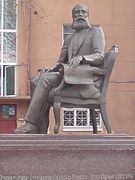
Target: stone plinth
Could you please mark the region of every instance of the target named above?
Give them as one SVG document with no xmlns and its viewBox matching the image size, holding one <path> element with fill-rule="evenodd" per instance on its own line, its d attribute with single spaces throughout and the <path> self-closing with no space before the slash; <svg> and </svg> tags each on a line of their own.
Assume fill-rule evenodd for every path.
<svg viewBox="0 0 135 180">
<path fill-rule="evenodd" d="M 125 179 L 130 180 L 130 179 L 135 180 L 135 141 L 134 137 L 130 136 L 122 135 L 90 135 L 84 136 L 70 135 L 66 136 L 60 135 L 0 135 L 0 177 L 4 178 L 17 179 L 30 179 L 55 180 L 89 180 L 93 179 L 96 180 L 100 179 L 107 180 L 112 180 L 117 179 L 121 180 Z"/>
</svg>

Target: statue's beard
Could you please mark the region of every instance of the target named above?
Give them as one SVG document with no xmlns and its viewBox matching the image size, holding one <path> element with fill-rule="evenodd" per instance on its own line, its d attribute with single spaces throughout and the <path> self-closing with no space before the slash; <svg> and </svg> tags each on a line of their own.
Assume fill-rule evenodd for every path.
<svg viewBox="0 0 135 180">
<path fill-rule="evenodd" d="M 84 18 L 77 18 L 73 20 L 73 24 L 72 25 L 73 29 L 77 30 L 86 29 L 84 28 L 89 28 L 90 27 L 90 23 L 89 23 L 88 19 Z"/>
</svg>

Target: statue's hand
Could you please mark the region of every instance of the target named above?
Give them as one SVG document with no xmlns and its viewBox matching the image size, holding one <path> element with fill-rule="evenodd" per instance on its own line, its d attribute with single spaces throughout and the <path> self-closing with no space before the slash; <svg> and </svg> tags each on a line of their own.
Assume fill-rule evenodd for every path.
<svg viewBox="0 0 135 180">
<path fill-rule="evenodd" d="M 75 56 L 77 57 L 73 57 L 70 62 L 70 65 L 73 67 L 77 67 L 83 59 L 83 57 L 81 56 Z"/>
<path fill-rule="evenodd" d="M 48 70 L 48 72 L 58 72 L 59 70 L 62 66 L 58 61 L 53 67 Z"/>
</svg>

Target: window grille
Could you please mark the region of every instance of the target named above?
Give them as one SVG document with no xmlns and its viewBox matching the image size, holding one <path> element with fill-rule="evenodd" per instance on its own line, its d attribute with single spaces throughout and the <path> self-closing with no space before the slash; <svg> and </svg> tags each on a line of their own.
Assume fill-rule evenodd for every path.
<svg viewBox="0 0 135 180">
<path fill-rule="evenodd" d="M 64 129 L 65 131 L 76 130 L 76 131 L 81 130 L 92 130 L 93 128 L 92 129 L 92 125 L 89 109 L 81 108 L 73 108 L 71 109 L 63 108 L 63 115 Z M 102 130 L 101 121 L 101 117 L 99 109 L 96 109 L 96 119 L 98 130 Z"/>
</svg>

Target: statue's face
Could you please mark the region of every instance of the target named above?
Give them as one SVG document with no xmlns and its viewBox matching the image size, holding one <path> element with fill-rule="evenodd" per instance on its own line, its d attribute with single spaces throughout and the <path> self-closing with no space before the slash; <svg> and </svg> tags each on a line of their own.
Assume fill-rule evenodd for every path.
<svg viewBox="0 0 135 180">
<path fill-rule="evenodd" d="M 87 9 L 83 6 L 79 6 L 75 8 L 74 11 L 73 17 L 79 19 L 83 18 L 81 19 L 85 18 L 84 19 L 88 17 L 88 10 L 85 10 Z"/>
<path fill-rule="evenodd" d="M 90 27 L 88 16 L 89 16 L 89 12 L 87 8 L 85 6 L 81 5 L 76 5 L 73 10 L 72 12 L 73 20 L 73 28 L 77 30 L 79 30 Z"/>
</svg>

